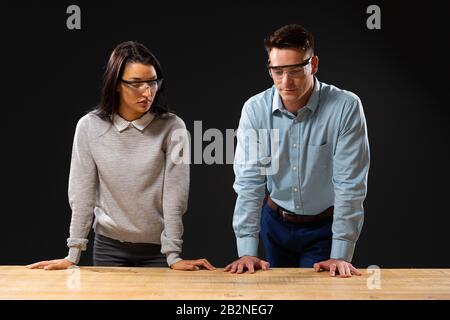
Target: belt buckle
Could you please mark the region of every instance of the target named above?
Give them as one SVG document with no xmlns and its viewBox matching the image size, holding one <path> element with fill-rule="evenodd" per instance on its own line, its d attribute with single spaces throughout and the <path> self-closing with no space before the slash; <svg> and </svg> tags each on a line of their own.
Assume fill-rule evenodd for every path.
<svg viewBox="0 0 450 320">
<path fill-rule="evenodd" d="M 287 221 L 287 220 L 286 216 L 290 213 L 288 213 L 284 210 L 281 210 L 282 218 L 283 216 L 283 221 Z"/>
</svg>

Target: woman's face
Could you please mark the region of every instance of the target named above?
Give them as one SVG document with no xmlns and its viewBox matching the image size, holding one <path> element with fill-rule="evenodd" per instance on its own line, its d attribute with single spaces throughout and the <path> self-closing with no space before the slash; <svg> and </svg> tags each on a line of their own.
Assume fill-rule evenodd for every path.
<svg viewBox="0 0 450 320">
<path fill-rule="evenodd" d="M 141 117 L 145 113 L 149 110 L 159 88 L 158 81 L 151 81 L 157 79 L 157 74 L 155 68 L 151 65 L 147 65 L 139 63 L 128 63 L 125 67 L 122 77 L 119 81 L 117 90 L 119 93 L 120 98 L 119 113 L 124 119 L 131 121 Z"/>
</svg>

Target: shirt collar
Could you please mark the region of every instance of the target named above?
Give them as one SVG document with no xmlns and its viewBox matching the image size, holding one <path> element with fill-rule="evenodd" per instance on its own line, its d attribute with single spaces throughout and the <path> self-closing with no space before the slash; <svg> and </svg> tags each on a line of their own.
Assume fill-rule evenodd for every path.
<svg viewBox="0 0 450 320">
<path fill-rule="evenodd" d="M 115 113 L 113 116 L 113 122 L 114 126 L 118 129 L 119 132 L 125 131 L 124 130 L 131 126 L 134 127 L 139 130 L 142 131 L 147 127 L 154 118 L 154 116 L 151 112 L 146 112 L 143 116 L 135 120 L 130 122 L 120 116 L 119 114 Z"/>
<path fill-rule="evenodd" d="M 314 79 L 314 85 L 312 93 L 305 106 L 304 107 L 309 109 L 313 112 L 316 110 L 319 102 L 320 90 L 321 85 L 317 78 L 315 76 Z M 277 110 L 281 111 L 286 110 L 283 104 L 280 96 L 275 86 L 274 85 L 275 91 L 274 89 L 275 95 L 272 102 L 272 113 L 273 113 Z"/>
</svg>

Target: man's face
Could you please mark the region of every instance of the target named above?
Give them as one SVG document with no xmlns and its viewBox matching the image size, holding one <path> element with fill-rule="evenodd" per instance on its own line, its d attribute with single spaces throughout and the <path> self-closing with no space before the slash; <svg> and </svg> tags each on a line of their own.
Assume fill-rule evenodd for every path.
<svg viewBox="0 0 450 320">
<path fill-rule="evenodd" d="M 269 54 L 269 69 L 275 85 L 282 99 L 285 106 L 296 107 L 301 107 L 305 105 L 309 97 L 308 93 L 310 93 L 314 83 L 314 74 L 316 74 L 318 67 L 318 57 L 313 55 L 313 53 L 308 51 L 287 48 L 283 49 L 273 48 Z"/>
</svg>

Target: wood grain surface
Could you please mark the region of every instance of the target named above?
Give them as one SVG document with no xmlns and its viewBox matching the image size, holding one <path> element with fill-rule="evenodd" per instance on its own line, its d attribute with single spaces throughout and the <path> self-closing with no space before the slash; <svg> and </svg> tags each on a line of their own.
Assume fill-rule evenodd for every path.
<svg viewBox="0 0 450 320">
<path fill-rule="evenodd" d="M 210 271 L 202 270 L 193 272 L 175 271 L 168 268 L 121 268 L 83 267 L 58 271 L 31 270 L 21 266 L 0 266 L 0 299 L 122 299 L 194 300 L 239 299 L 272 300 L 313 299 L 450 299 L 450 269 L 388 269 L 368 270 L 360 269 L 364 275 L 345 278 L 330 277 L 327 272 L 315 273 L 312 269 L 278 268 L 252 274 L 243 274 L 239 275 L 226 273 L 221 269 Z"/>
</svg>

